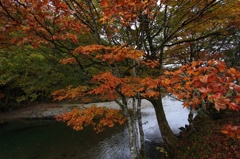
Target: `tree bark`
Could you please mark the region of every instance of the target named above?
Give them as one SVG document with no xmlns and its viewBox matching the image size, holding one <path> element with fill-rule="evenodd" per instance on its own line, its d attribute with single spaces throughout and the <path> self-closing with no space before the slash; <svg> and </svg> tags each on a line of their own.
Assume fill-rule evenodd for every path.
<svg viewBox="0 0 240 159">
<path fill-rule="evenodd" d="M 133 128 L 134 138 L 135 143 L 134 141 L 134 143 L 138 154 L 139 154 L 139 133 L 138 128 L 139 128 L 137 124 L 138 123 L 137 118 L 138 114 L 136 106 L 136 99 L 134 98 L 132 98 L 132 109 L 133 113 L 131 119 Z"/>
<path fill-rule="evenodd" d="M 142 158 L 146 158 L 145 142 L 144 138 L 144 134 L 142 122 L 142 118 L 141 107 L 141 97 L 139 93 L 137 95 L 137 118 L 139 131 L 140 141 L 140 153 L 142 157 Z"/>
<path fill-rule="evenodd" d="M 122 103 L 116 100 L 115 101 L 117 104 L 121 106 L 123 113 L 125 116 L 127 120 L 127 124 L 129 140 L 129 144 L 130 152 L 132 159 L 139 159 L 140 156 L 139 155 L 138 149 L 137 145 L 138 143 L 136 139 L 136 132 L 134 128 L 135 128 L 133 119 L 131 116 L 130 112 L 129 112 L 127 104 L 127 100 L 126 100 L 125 96 L 121 95 Z"/>
<path fill-rule="evenodd" d="M 177 138 L 169 126 L 163 107 L 162 99 L 161 94 L 158 99 L 150 99 L 148 100 L 152 103 L 155 110 L 158 123 L 160 132 L 163 139 L 165 148 L 169 151 L 173 149 L 176 149 L 178 144 L 178 140 Z"/>
</svg>

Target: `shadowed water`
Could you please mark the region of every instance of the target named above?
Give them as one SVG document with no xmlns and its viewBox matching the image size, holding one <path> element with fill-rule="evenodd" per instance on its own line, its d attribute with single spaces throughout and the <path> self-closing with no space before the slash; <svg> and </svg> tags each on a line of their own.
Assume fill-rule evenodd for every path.
<svg viewBox="0 0 240 159">
<path fill-rule="evenodd" d="M 1 126 L 0 139 L 0 158 L 3 159 L 69 159 L 95 159 L 99 158 L 104 159 L 111 158 L 106 155 L 113 155 L 110 153 L 112 152 L 117 156 L 123 156 L 120 158 L 128 158 L 129 152 L 127 146 L 127 140 L 125 136 L 126 134 L 124 127 L 117 126 L 112 129 L 108 129 L 102 133 L 96 134 L 91 128 L 87 128 L 82 131 L 75 131 L 68 127 L 63 123 L 58 122 L 49 120 L 17 120 L 19 121 L 12 122 L 5 125 Z M 108 147 L 106 150 L 104 149 Z M 111 151 L 107 149 L 111 149 Z"/>
<path fill-rule="evenodd" d="M 1 126 L 0 139 L 0 159 L 114 159 L 126 159 L 130 158 L 130 154 L 128 146 L 128 136 L 127 129 L 123 126 L 116 126 L 113 128 L 108 128 L 103 132 L 96 134 L 91 128 L 87 128 L 81 131 L 75 131 L 68 127 L 63 123 L 58 122 L 49 120 L 18 120 Z M 148 153 L 155 152 L 155 154 L 148 154 L 152 156 L 159 155 L 155 149 L 159 144 L 155 142 L 147 142 L 148 148 Z M 159 134 L 155 134 L 155 136 L 159 136 Z"/>
</svg>

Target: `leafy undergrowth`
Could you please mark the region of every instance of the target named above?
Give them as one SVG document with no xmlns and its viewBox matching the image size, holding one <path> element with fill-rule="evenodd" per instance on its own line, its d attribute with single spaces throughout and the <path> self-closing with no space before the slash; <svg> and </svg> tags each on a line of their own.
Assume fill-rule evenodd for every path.
<svg viewBox="0 0 240 159">
<path fill-rule="evenodd" d="M 181 133 L 179 149 L 173 153 L 176 159 L 235 159 L 240 158 L 240 139 L 234 138 L 229 137 L 222 133 L 221 134 L 221 130 L 226 124 L 230 124 L 238 126 L 240 125 L 240 112 L 230 112 L 226 112 L 217 119 L 212 119 L 208 117 L 196 117 L 194 121 L 195 130 L 191 131 L 182 131 Z"/>
</svg>

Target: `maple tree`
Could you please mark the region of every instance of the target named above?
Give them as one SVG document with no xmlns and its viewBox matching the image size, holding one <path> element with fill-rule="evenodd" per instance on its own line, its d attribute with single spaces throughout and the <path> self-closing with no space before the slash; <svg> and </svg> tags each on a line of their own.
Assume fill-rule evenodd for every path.
<svg viewBox="0 0 240 159">
<path fill-rule="evenodd" d="M 5 40 L 5 44 L 0 47 L 6 47 L 12 44 L 23 47 L 26 43 L 35 47 L 44 46 L 52 50 L 63 57 L 61 64 L 77 64 L 80 69 L 78 73 L 85 77 L 80 83 L 80 87 L 68 87 L 53 93 L 56 100 L 60 100 L 68 98 L 73 99 L 85 98 L 87 102 L 89 96 L 99 95 L 104 99 L 115 100 L 122 109 L 125 116 L 129 131 L 131 153 L 133 158 L 139 157 L 138 148 L 133 145 L 138 145 L 138 141 L 133 141 L 139 133 L 136 129 L 135 119 L 137 119 L 141 128 L 141 98 L 146 98 L 153 104 L 163 139 L 168 149 L 175 148 L 177 144 L 177 138 L 171 130 L 168 124 L 163 110 L 162 97 L 163 85 L 167 86 L 167 91 L 172 91 L 167 85 L 169 81 L 164 82 L 159 77 L 163 72 L 165 64 L 178 64 L 191 62 L 200 58 L 207 60 L 210 58 L 220 59 L 224 56 L 219 50 L 215 51 L 215 47 L 226 45 L 223 36 L 231 36 L 230 29 L 238 27 L 238 22 L 234 19 L 239 16 L 239 1 L 216 1 L 212 0 L 188 1 L 162 1 L 150 0 L 146 1 L 136 0 L 123 1 L 113 0 L 114 1 L 106 0 L 96 1 L 84 0 L 80 1 L 74 0 L 46 0 L 42 1 L 24 0 L 16 0 L 12 1 L 0 1 L 1 26 L 0 35 L 1 42 Z M 134 117 L 132 118 L 127 101 L 128 98 L 137 98 L 138 104 L 133 107 Z M 213 94 L 211 99 L 217 101 L 224 98 L 224 94 L 220 97 Z M 83 36 L 91 37 L 92 43 L 85 43 Z M 174 84 L 175 89 L 181 89 L 181 85 Z M 187 88 L 191 89 L 196 86 L 187 84 Z M 182 96 L 181 91 L 175 92 L 177 96 Z M 194 102 L 198 103 L 195 97 L 192 102 L 194 107 Z M 11 34 L 17 30 L 18 34 Z M 217 108 L 222 107 L 218 103 Z M 179 70 L 180 74 L 185 71 Z M 226 104 L 228 100 L 223 100 Z M 225 85 L 219 87 L 225 87 Z"/>
</svg>

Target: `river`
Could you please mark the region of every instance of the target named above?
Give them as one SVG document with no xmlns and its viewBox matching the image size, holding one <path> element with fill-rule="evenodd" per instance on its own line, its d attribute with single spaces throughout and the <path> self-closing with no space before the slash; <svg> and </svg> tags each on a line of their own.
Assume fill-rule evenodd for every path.
<svg viewBox="0 0 240 159">
<path fill-rule="evenodd" d="M 128 137 L 126 126 L 116 126 L 113 128 L 109 128 L 102 132 L 97 134 L 90 127 L 80 131 L 75 131 L 71 128 L 66 126 L 66 124 L 52 120 L 16 120 L 3 125 L 0 128 L 0 159 L 126 159 L 130 158 L 130 153 L 128 147 Z M 161 145 L 162 141 L 157 125 L 155 113 L 152 107 L 148 106 L 142 110 L 145 136 L 145 140 L 147 144 L 147 149 L 149 158 L 154 159 L 159 159 L 160 154 L 156 149 L 157 146 Z M 169 96 L 163 100 L 164 104 L 164 107 L 170 126 L 176 134 L 180 131 L 178 128 L 187 124 L 187 116 L 189 111 L 186 109 L 182 109 L 181 102 L 173 101 Z"/>
</svg>

